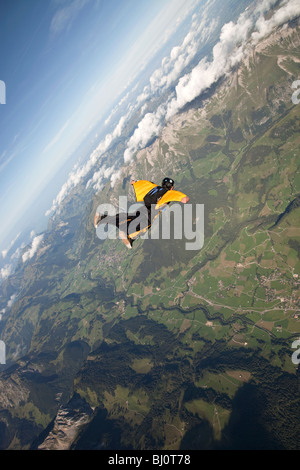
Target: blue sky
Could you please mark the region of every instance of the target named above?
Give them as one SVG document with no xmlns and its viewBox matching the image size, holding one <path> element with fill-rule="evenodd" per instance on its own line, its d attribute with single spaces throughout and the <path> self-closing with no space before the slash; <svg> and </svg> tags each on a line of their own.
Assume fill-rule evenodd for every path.
<svg viewBox="0 0 300 470">
<path fill-rule="evenodd" d="M 151 59 L 161 43 L 167 29 L 176 25 L 176 21 L 193 2 L 184 0 L 0 0 L 0 79 L 6 84 L 6 103 L 0 105 L 0 215 L 1 221 L 0 248 L 7 244 L 13 226 L 40 196 L 46 186 L 74 151 L 92 125 L 109 110 L 116 97 L 139 71 L 142 63 Z"/>
</svg>

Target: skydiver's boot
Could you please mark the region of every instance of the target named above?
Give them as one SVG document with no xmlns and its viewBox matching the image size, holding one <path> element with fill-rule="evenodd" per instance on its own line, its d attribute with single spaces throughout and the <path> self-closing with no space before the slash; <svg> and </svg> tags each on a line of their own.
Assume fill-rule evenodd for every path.
<svg viewBox="0 0 300 470">
<path fill-rule="evenodd" d="M 100 215 L 100 214 L 96 212 L 94 218 L 94 226 L 96 229 L 101 220 L 105 217 L 104 215 Z"/>
<path fill-rule="evenodd" d="M 130 249 L 132 248 L 132 242 L 127 236 L 124 232 L 120 231 L 119 234 L 121 239 L 127 248 Z"/>
</svg>

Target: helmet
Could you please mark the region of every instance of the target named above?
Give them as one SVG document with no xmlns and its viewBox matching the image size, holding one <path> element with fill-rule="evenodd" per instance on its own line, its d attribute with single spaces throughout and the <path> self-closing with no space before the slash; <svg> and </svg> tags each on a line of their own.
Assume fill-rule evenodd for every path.
<svg viewBox="0 0 300 470">
<path fill-rule="evenodd" d="M 162 182 L 162 187 L 166 187 L 167 189 L 171 189 L 174 185 L 174 180 L 170 178 L 166 177 L 165 177 Z"/>
</svg>

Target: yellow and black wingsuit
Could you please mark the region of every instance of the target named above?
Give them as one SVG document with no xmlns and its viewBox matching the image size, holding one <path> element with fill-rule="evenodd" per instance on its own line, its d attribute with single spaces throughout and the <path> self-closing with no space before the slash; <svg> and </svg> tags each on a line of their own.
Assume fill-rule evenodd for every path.
<svg viewBox="0 0 300 470">
<path fill-rule="evenodd" d="M 171 202 L 175 201 L 184 203 L 188 201 L 188 196 L 181 192 L 171 189 L 167 189 L 152 182 L 145 180 L 139 180 L 131 183 L 135 192 L 136 202 L 144 202 L 144 205 L 139 208 L 135 214 L 124 213 L 120 213 L 113 216 L 102 216 L 98 225 L 105 225 L 110 224 L 118 227 L 121 232 L 126 235 L 131 245 L 136 238 L 147 231 L 151 226 L 156 217 L 159 215 L 164 207 Z M 153 193 L 152 199 L 148 196 Z"/>
</svg>

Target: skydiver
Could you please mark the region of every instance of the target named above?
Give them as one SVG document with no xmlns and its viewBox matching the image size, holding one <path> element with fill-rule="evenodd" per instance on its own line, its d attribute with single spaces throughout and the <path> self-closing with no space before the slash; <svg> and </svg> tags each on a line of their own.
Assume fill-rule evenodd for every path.
<svg viewBox="0 0 300 470">
<path fill-rule="evenodd" d="M 142 233 L 144 233 L 149 230 L 154 220 L 165 206 L 171 202 L 168 200 L 168 196 L 164 196 L 174 189 L 174 180 L 165 176 L 160 187 L 152 182 L 142 180 L 138 181 L 132 180 L 131 183 L 135 190 L 138 201 L 143 201 L 144 205 L 138 210 L 136 214 L 132 215 L 125 213 L 120 213 L 114 216 L 102 215 L 96 212 L 94 218 L 94 225 L 96 229 L 101 224 L 105 225 L 110 224 L 117 226 L 119 229 L 119 235 L 123 242 L 128 249 L 132 248 L 133 241 Z M 173 200 L 178 200 L 184 204 L 189 201 L 189 197 L 182 193 L 175 190 L 176 196 Z M 158 207 L 156 206 L 163 197 L 167 201 Z M 149 185 L 151 188 L 149 191 Z"/>
</svg>

